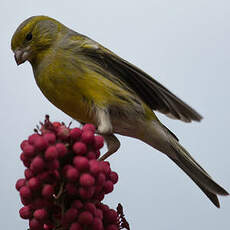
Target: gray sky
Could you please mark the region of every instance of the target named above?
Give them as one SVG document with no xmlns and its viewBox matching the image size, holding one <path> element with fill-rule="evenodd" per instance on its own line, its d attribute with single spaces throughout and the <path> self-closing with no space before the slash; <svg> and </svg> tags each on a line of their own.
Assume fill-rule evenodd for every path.
<svg viewBox="0 0 230 230">
<path fill-rule="evenodd" d="M 10 39 L 17 26 L 26 18 L 33 15 L 47 15 L 55 18 L 71 28 L 96 40 L 153 76 L 203 115 L 205 119 L 200 123 L 185 124 L 181 122 L 172 120 L 158 114 L 162 122 L 178 136 L 181 142 L 195 158 L 212 176 L 219 183 L 230 192 L 230 169 L 229 134 L 230 100 L 229 79 L 230 71 L 229 67 L 230 16 L 230 5 L 228 0 L 198 0 L 188 1 L 180 0 L 136 1 L 132 0 L 100 1 L 48 1 L 44 0 L 36 1 L 25 1 L 1 0 L 0 14 L 1 28 L 1 48 L 0 56 L 1 64 L 0 72 L 1 80 L 0 88 L 1 108 L 0 116 L 1 124 L 1 156 L 0 179 L 1 183 L 0 198 L 1 203 L 0 210 L 1 216 L 0 229 L 26 229 L 27 222 L 19 218 L 18 211 L 21 206 L 19 196 L 14 187 L 16 180 L 23 175 L 24 168 L 19 160 L 20 149 L 18 144 L 30 134 L 37 123 L 43 119 L 45 114 L 50 114 L 52 120 L 68 122 L 72 119 L 49 103 L 36 86 L 29 62 L 17 67 L 10 49 Z M 188 230 L 201 229 L 215 230 L 220 229 L 229 229 L 230 197 L 220 197 L 221 209 L 215 208 L 211 203 L 188 177 L 162 154 L 143 143 L 134 139 L 119 136 L 122 145 L 118 153 L 111 157 L 110 161 L 113 169 L 119 173 L 120 180 L 112 194 L 105 199 L 114 209 L 118 201 L 122 203 L 132 230 L 149 229 L 163 230 L 184 229 Z"/>
</svg>

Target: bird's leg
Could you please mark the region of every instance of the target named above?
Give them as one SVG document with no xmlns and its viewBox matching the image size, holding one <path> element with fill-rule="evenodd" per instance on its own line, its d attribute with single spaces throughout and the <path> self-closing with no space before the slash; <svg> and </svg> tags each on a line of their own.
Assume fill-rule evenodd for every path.
<svg viewBox="0 0 230 230">
<path fill-rule="evenodd" d="M 104 160 L 110 156 L 118 150 L 120 146 L 120 142 L 114 134 L 109 134 L 111 135 L 103 135 L 105 141 L 107 146 L 108 151 L 102 156 L 101 156 L 99 160 Z"/>
<path fill-rule="evenodd" d="M 108 151 L 100 158 L 100 160 L 104 160 L 114 153 L 118 150 L 120 146 L 120 142 L 119 141 L 113 133 L 113 130 L 112 125 L 110 120 L 110 116 L 108 111 L 103 109 L 97 109 L 96 113 L 98 126 L 97 129 L 97 133 L 103 136 L 107 146 Z"/>
</svg>

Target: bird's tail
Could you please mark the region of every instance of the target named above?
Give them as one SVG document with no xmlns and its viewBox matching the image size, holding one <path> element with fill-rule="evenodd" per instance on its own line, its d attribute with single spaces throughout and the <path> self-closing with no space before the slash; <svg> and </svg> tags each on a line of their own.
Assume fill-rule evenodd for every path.
<svg viewBox="0 0 230 230">
<path fill-rule="evenodd" d="M 209 175 L 193 158 L 179 143 L 178 140 L 174 134 L 170 132 L 167 128 L 159 124 L 152 129 L 151 133 L 148 133 L 147 138 L 141 139 L 148 144 L 164 153 L 182 169 L 200 188 L 212 202 L 216 207 L 220 207 L 219 201 L 217 195 L 230 195 L 227 191 L 215 182 Z"/>
</svg>

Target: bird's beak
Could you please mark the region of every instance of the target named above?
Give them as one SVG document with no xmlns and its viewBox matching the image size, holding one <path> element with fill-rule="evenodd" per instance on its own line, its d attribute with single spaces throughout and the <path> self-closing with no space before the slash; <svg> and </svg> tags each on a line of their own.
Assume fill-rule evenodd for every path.
<svg viewBox="0 0 230 230">
<path fill-rule="evenodd" d="M 14 54 L 15 60 L 17 64 L 18 65 L 19 65 L 23 63 L 27 60 L 28 60 L 29 55 L 29 51 L 21 49 L 18 49 L 14 51 Z"/>
</svg>

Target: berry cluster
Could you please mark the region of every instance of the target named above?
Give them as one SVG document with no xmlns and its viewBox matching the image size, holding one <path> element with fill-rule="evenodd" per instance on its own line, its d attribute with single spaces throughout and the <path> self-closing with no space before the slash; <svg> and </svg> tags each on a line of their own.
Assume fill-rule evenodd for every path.
<svg viewBox="0 0 230 230">
<path fill-rule="evenodd" d="M 25 178 L 19 179 L 16 183 L 16 189 L 19 191 L 21 200 L 24 206 L 19 210 L 20 216 L 24 219 L 29 219 L 30 230 L 49 230 L 53 229 L 72 230 L 117 230 L 129 227 L 121 212 L 111 209 L 106 205 L 101 202 L 106 194 L 111 193 L 114 185 L 118 180 L 118 176 L 116 172 L 111 171 L 109 162 L 97 160 L 100 156 L 100 150 L 103 146 L 104 142 L 103 137 L 95 135 L 95 127 L 90 124 L 84 125 L 82 129 L 66 127 L 64 123 L 55 122 L 51 123 L 46 115 L 45 123 L 41 123 L 41 128 L 21 143 L 22 153 L 20 157 L 26 168 L 24 173 Z"/>
</svg>

